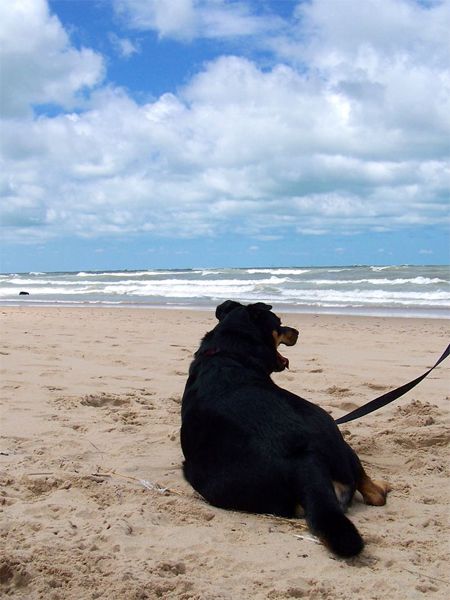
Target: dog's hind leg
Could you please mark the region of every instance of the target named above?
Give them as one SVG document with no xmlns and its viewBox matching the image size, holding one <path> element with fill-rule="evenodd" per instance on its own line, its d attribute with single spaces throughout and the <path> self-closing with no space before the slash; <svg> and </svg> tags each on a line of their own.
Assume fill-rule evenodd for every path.
<svg viewBox="0 0 450 600">
<path fill-rule="evenodd" d="M 352 500 L 354 493 L 354 489 L 349 485 L 344 484 L 338 481 L 333 481 L 333 487 L 338 501 L 340 505 L 343 512 L 346 512 Z"/>
<path fill-rule="evenodd" d="M 328 470 L 319 461 L 312 458 L 308 458 L 298 462 L 294 475 L 296 492 L 299 502 L 304 509 L 306 521 L 311 529 L 325 544 L 332 552 L 343 557 L 350 557 L 359 554 L 363 548 L 364 543 L 358 531 L 351 521 L 345 516 L 336 495 Z"/>
<path fill-rule="evenodd" d="M 357 484 L 357 489 L 362 495 L 365 503 L 370 505 L 379 506 L 385 505 L 387 495 L 391 488 L 390 484 L 384 481 L 374 481 L 366 474 L 365 470 L 361 466 L 362 472 Z"/>
<path fill-rule="evenodd" d="M 365 503 L 369 505 L 381 506 L 385 504 L 388 492 L 392 489 L 389 483 L 382 481 L 372 480 L 367 474 L 357 454 L 351 447 L 347 445 L 349 453 L 348 456 L 351 462 L 354 479 L 356 483 L 356 488 L 362 495 Z"/>
<path fill-rule="evenodd" d="M 244 459 L 239 463 L 216 471 L 206 478 L 201 488 L 196 488 L 208 502 L 217 507 L 254 513 L 267 513 L 289 518 L 295 515 L 295 504 L 290 489 L 289 473 L 285 473 L 283 465 L 271 463 L 267 460 L 258 464 L 252 460 L 247 463 Z"/>
</svg>

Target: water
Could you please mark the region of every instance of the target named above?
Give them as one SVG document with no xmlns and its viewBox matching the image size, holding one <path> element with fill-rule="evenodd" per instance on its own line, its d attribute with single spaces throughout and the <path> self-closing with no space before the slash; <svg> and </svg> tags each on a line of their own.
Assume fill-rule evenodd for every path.
<svg viewBox="0 0 450 600">
<path fill-rule="evenodd" d="M 450 318 L 450 266 L 351 266 L 347 267 L 331 267 L 279 268 L 156 270 L 93 272 L 0 274 L 0 303 L 4 305 L 95 305 L 211 308 L 226 299 L 234 299 L 246 303 L 262 301 L 272 304 L 277 311 L 308 312 Z M 29 296 L 19 296 L 20 291 L 29 292 Z"/>
</svg>

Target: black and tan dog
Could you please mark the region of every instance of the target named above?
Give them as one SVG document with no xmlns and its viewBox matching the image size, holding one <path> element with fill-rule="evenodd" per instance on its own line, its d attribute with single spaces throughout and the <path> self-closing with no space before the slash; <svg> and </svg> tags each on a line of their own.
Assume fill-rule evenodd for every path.
<svg viewBox="0 0 450 600">
<path fill-rule="evenodd" d="M 245 306 L 229 300 L 216 308 L 217 326 L 204 337 L 191 365 L 182 403 L 181 445 L 185 457 L 184 474 L 188 482 L 211 504 L 222 508 L 292 517 L 303 511 L 310 529 L 337 555 L 348 557 L 358 554 L 363 548 L 362 538 L 353 524 L 344 514 L 356 490 L 360 491 L 367 504 L 384 505 L 389 488 L 385 482 L 373 482 L 365 472 L 357 455 L 344 440 L 334 421 L 326 411 L 278 386 L 270 379 L 271 372 L 284 370 L 289 362 L 277 350 L 279 344 L 294 345 L 298 337 L 298 330 L 284 326 L 268 305 L 261 303 Z"/>
</svg>

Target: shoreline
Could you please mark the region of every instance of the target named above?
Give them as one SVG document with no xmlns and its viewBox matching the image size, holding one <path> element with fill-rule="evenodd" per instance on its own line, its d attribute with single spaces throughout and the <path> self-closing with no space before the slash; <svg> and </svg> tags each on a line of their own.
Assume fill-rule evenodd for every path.
<svg viewBox="0 0 450 600">
<path fill-rule="evenodd" d="M 417 308 L 379 307 L 371 309 L 366 307 L 302 307 L 295 305 L 281 304 L 273 302 L 273 310 L 280 313 L 306 315 L 342 316 L 376 318 L 430 319 L 446 321 L 450 319 L 450 311 L 445 308 L 441 309 L 431 308 Z M 214 312 L 216 306 L 223 300 L 219 300 L 215 303 L 202 304 L 154 303 L 121 303 L 95 301 L 89 302 L 77 302 L 65 301 L 55 302 L 24 299 L 0 301 L 0 308 L 41 308 L 120 309 L 133 310 L 137 309 L 158 310 L 182 310 L 198 312 Z M 242 302 L 246 305 L 251 302 Z"/>
</svg>

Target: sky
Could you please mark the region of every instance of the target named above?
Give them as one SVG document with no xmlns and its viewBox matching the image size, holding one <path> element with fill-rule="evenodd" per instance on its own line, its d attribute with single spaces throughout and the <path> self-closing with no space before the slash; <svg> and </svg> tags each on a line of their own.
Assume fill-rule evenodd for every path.
<svg viewBox="0 0 450 600">
<path fill-rule="evenodd" d="M 450 0 L 166 0 L 13 0 L 0 3 L 1 272 L 11 272 L 235 266 L 284 266 L 374 264 L 449 264 L 450 144 Z"/>
</svg>

